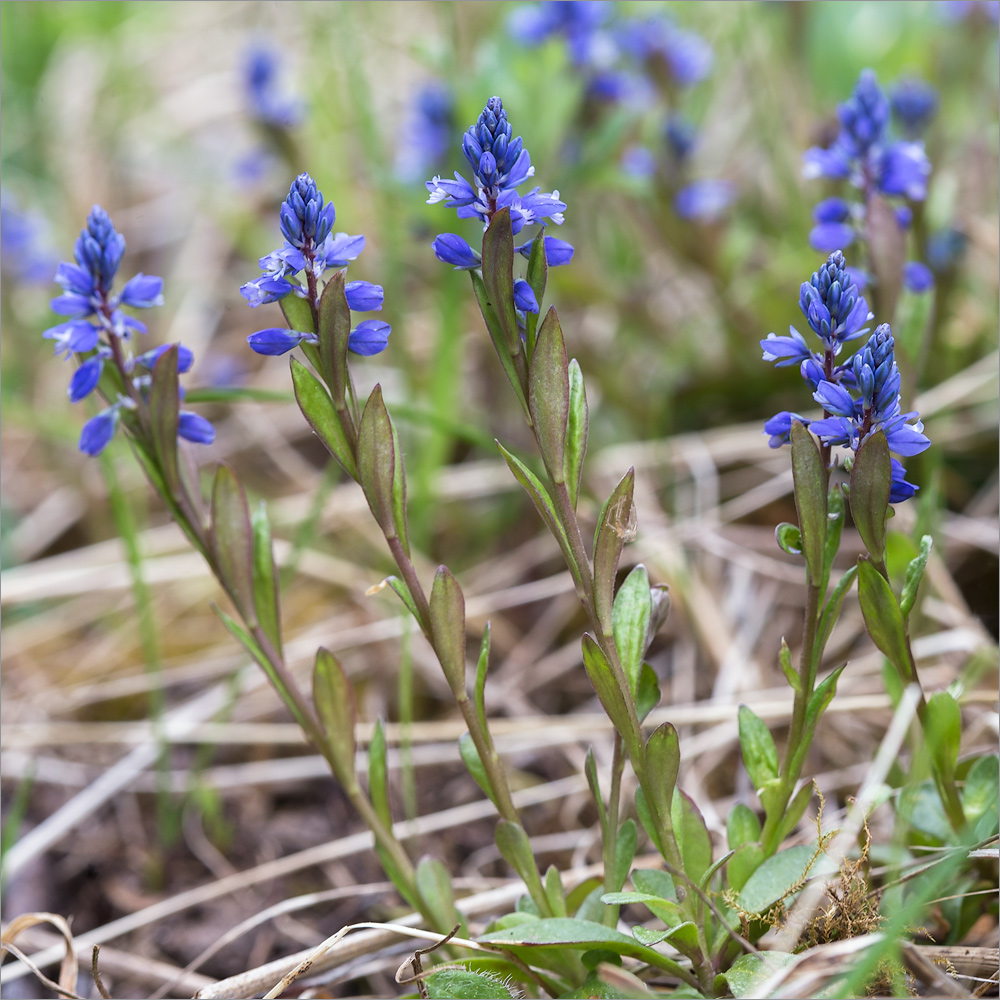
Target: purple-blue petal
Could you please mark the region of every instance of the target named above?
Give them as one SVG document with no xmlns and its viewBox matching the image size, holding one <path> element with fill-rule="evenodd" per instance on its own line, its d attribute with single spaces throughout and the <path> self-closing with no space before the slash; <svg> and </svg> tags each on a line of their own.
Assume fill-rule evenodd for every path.
<svg viewBox="0 0 1000 1000">
<path fill-rule="evenodd" d="M 467 270 L 479 267 L 481 260 L 481 255 L 474 250 L 463 238 L 455 234 L 445 233 L 440 235 L 433 241 L 432 248 L 437 258 L 443 262 L 453 265 L 456 270 Z"/>
<path fill-rule="evenodd" d="M 50 307 L 56 314 L 70 316 L 82 316 L 94 313 L 94 308 L 89 297 L 73 292 L 67 292 L 51 300 Z"/>
<path fill-rule="evenodd" d="M 345 283 L 345 293 L 349 308 L 353 311 L 379 311 L 383 308 L 384 294 L 383 287 L 363 280 L 359 280 Z"/>
<path fill-rule="evenodd" d="M 908 290 L 915 293 L 923 293 L 933 288 L 935 283 L 933 273 L 926 265 L 918 261 L 910 261 L 905 264 L 903 270 L 903 277 L 904 283 Z"/>
<path fill-rule="evenodd" d="M 855 413 L 855 403 L 850 393 L 835 383 L 825 380 L 820 382 L 812 397 L 828 411 L 833 414 L 845 417 L 853 417 Z"/>
<path fill-rule="evenodd" d="M 164 281 L 158 277 L 146 275 L 140 272 L 127 282 L 122 291 L 120 299 L 123 304 L 136 308 L 149 308 L 163 304 L 162 290 Z"/>
<path fill-rule="evenodd" d="M 842 222 L 825 222 L 817 225 L 812 228 L 809 235 L 809 241 L 813 249 L 828 253 L 848 246 L 855 241 L 856 235 L 854 228 L 848 223 Z"/>
<path fill-rule="evenodd" d="M 215 438 L 215 429 L 209 421 L 196 413 L 181 410 L 179 414 L 178 423 L 178 435 L 186 440 L 201 444 L 211 444 Z"/>
<path fill-rule="evenodd" d="M 68 390 L 70 401 L 76 403 L 91 393 L 96 387 L 99 382 L 103 369 L 104 359 L 101 355 L 97 355 L 82 363 L 73 374 Z"/>
<path fill-rule="evenodd" d="M 281 328 L 268 328 L 251 334 L 247 339 L 249 344 L 256 353 L 269 356 L 278 356 L 286 353 L 298 345 L 307 336 L 302 333 Z"/>
<path fill-rule="evenodd" d="M 514 302 L 516 307 L 524 312 L 537 314 L 539 311 L 539 305 L 534 292 L 530 285 L 525 281 L 520 279 L 514 282 L 513 291 Z"/>
<path fill-rule="evenodd" d="M 389 324 L 379 320 L 364 320 L 351 331 L 348 342 L 349 351 L 362 356 L 372 356 L 378 354 L 386 348 L 391 329 Z"/>
<path fill-rule="evenodd" d="M 79 441 L 79 450 L 91 456 L 95 456 L 101 453 L 111 440 L 116 430 L 118 419 L 117 407 L 101 412 L 86 422 L 82 429 Z"/>
</svg>

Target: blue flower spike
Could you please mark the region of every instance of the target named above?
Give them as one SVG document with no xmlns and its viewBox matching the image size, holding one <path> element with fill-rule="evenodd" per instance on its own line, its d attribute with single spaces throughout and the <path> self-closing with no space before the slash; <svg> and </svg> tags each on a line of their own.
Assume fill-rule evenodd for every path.
<svg viewBox="0 0 1000 1000">
<path fill-rule="evenodd" d="M 113 402 L 84 425 L 79 442 L 81 452 L 97 456 L 108 446 L 121 422 L 121 410 L 133 410 L 148 403 L 151 370 L 170 345 L 162 345 L 134 356 L 131 348 L 134 334 L 145 335 L 146 325 L 123 311 L 123 307 L 146 310 L 163 304 L 163 279 L 139 272 L 126 283 L 119 294 L 113 294 L 113 286 L 125 252 L 125 242 L 102 207 L 94 206 L 74 246 L 74 263 L 59 263 L 54 280 L 64 289 L 50 304 L 54 312 L 69 319 L 44 331 L 43 338 L 54 341 L 55 355 L 80 360 L 67 388 L 71 402 L 79 402 L 97 391 Z M 194 413 L 182 414 L 178 435 L 205 445 L 214 440 L 214 430 L 208 421 Z M 193 363 L 192 351 L 177 344 L 178 373 L 189 371 Z M 102 388 L 102 380 L 109 365 L 118 374 Z"/>
<path fill-rule="evenodd" d="M 310 175 L 304 172 L 295 178 L 279 211 L 279 223 L 285 244 L 259 259 L 262 277 L 242 285 L 240 292 L 251 308 L 280 301 L 291 295 L 306 299 L 315 320 L 322 292 L 319 282 L 329 270 L 340 270 L 356 259 L 365 248 L 365 236 L 332 231 L 337 216 L 333 203 L 327 202 Z M 284 355 L 301 344 L 318 345 L 316 332 L 270 327 L 249 335 L 248 344 L 256 353 L 269 356 Z M 347 347 L 353 352 L 365 356 L 375 355 L 386 348 L 391 328 L 386 322 L 365 320 L 353 330 Z M 360 312 L 381 311 L 385 294 L 382 286 L 358 279 L 344 284 L 344 292 L 349 310 Z"/>
</svg>

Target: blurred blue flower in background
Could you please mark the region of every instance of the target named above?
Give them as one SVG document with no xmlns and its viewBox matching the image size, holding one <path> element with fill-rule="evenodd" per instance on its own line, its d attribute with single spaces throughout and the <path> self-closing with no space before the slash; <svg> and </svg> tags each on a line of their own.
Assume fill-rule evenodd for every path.
<svg viewBox="0 0 1000 1000">
<path fill-rule="evenodd" d="M 246 53 L 244 65 L 244 87 L 248 108 L 252 117 L 263 124 L 281 129 L 290 129 L 300 124 L 304 114 L 304 106 L 301 100 L 289 94 L 282 85 L 280 58 L 276 50 L 257 42 Z"/>
<path fill-rule="evenodd" d="M 432 81 L 425 84 L 418 90 L 402 124 L 396 155 L 395 173 L 400 180 L 406 182 L 422 179 L 447 152 L 454 130 L 454 102 L 450 93 L 443 83 Z"/>
<path fill-rule="evenodd" d="M 39 284 L 51 281 L 58 262 L 56 255 L 50 248 L 47 236 L 47 227 L 40 216 L 20 210 L 11 196 L 5 190 L 0 196 L 0 262 L 5 273 L 27 283 Z"/>
</svg>

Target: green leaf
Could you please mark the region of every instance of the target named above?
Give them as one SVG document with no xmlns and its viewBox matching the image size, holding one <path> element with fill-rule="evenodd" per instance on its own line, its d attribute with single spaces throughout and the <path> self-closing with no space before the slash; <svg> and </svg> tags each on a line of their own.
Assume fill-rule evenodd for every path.
<svg viewBox="0 0 1000 1000">
<path fill-rule="evenodd" d="M 858 559 L 858 586 L 859 600 L 868 633 L 876 646 L 892 663 L 900 677 L 908 682 L 911 678 L 911 662 L 904 621 L 899 607 L 888 583 L 871 562 L 865 556 Z"/>
<path fill-rule="evenodd" d="M 253 580 L 254 602 L 260 627 L 280 656 L 282 651 L 281 637 L 278 578 L 274 561 L 270 525 L 265 504 L 263 500 L 252 515 L 251 524 L 253 535 Z"/>
<path fill-rule="evenodd" d="M 858 571 L 857 565 L 849 568 L 838 582 L 824 607 L 821 615 L 817 633 L 816 648 L 820 653 L 824 650 L 835 625 L 838 619 L 843 600 L 853 584 Z"/>
<path fill-rule="evenodd" d="M 921 538 L 919 554 L 908 564 L 900 602 L 900 611 L 903 618 L 907 619 L 914 605 L 920 583 L 922 579 L 931 550 L 933 542 L 932 536 L 924 534 Z"/>
<path fill-rule="evenodd" d="M 595 535 L 594 550 L 594 601 L 598 622 L 611 622 L 614 590 L 618 564 L 625 541 L 635 539 L 635 514 L 633 501 L 634 479 L 634 469 L 630 469 L 614 489 L 603 507 Z"/>
<path fill-rule="evenodd" d="M 493 803 L 497 803 L 484 766 L 479 755 L 478 750 L 470 733 L 464 732 L 459 739 L 459 750 L 460 756 L 467 769 L 481 789 Z"/>
<path fill-rule="evenodd" d="M 671 814 L 673 827 L 680 849 L 685 873 L 693 882 L 699 882 L 712 865 L 712 842 L 704 820 L 700 811 L 691 798 L 681 790 L 677 789 L 671 804 Z"/>
<path fill-rule="evenodd" d="M 540 230 L 532 242 L 526 270 L 526 279 L 534 294 L 539 307 L 542 305 L 547 281 L 547 273 L 548 269 L 544 243 L 544 230 Z M 525 313 L 526 341 L 529 347 L 529 363 L 532 349 L 535 342 L 535 330 L 539 316 L 534 313 Z"/>
<path fill-rule="evenodd" d="M 571 359 L 568 366 L 569 382 L 569 406 L 565 446 L 564 475 L 574 509 L 578 502 L 582 478 L 584 459 L 586 454 L 589 426 L 589 415 L 584 382 L 581 369 L 576 359 Z"/>
<path fill-rule="evenodd" d="M 804 725 L 807 732 L 813 732 L 820 717 L 835 696 L 837 683 L 846 666 L 845 663 L 832 671 L 816 688 L 810 698 L 807 706 Z"/>
<path fill-rule="evenodd" d="M 513 949 L 516 955 L 520 950 L 548 946 L 558 946 L 580 950 L 603 948 L 624 956 L 636 958 L 653 967 L 681 976 L 687 982 L 691 977 L 679 964 L 656 951 L 640 944 L 630 936 L 601 924 L 569 918 L 550 918 L 529 922 L 516 927 L 491 932 L 480 936 L 478 942 Z"/>
<path fill-rule="evenodd" d="M 672 877 L 666 872 L 656 869 L 649 869 L 639 868 L 632 872 L 632 882 L 638 891 L 650 895 L 657 896 L 663 899 L 676 901 L 676 893 Z"/>
<path fill-rule="evenodd" d="M 556 311 L 552 306 L 543 320 L 529 368 L 528 389 L 529 408 L 542 457 L 554 483 L 559 484 L 564 481 L 565 443 L 568 430 L 570 391 L 568 364 L 564 340 Z"/>
<path fill-rule="evenodd" d="M 505 980 L 492 974 L 459 969 L 447 969 L 428 975 L 424 981 L 429 1000 L 509 1000 L 522 994 L 512 986 L 508 986 Z"/>
<path fill-rule="evenodd" d="M 378 592 L 386 586 L 393 590 L 404 604 L 416 621 L 420 624 L 420 615 L 415 602 L 405 582 L 394 575 L 389 575 L 381 583 L 370 588 L 366 593 L 370 595 Z"/>
<path fill-rule="evenodd" d="M 814 789 L 812 782 L 808 782 L 800 788 L 786 808 L 779 827 L 776 842 L 779 844 L 794 831 L 802 817 L 812 797 Z"/>
<path fill-rule="evenodd" d="M 387 745 L 381 718 L 377 719 L 375 724 L 368 751 L 368 774 L 369 796 L 376 814 L 387 829 L 392 829 L 392 820 L 388 787 Z"/>
<path fill-rule="evenodd" d="M 633 763 L 642 761 L 643 746 L 637 720 L 625 695 L 619 685 L 612 668 L 601 649 L 589 634 L 584 633 L 582 644 L 584 665 L 591 682 L 608 716 L 624 740 L 629 756 Z"/>
<path fill-rule="evenodd" d="M 499 359 L 510 383 L 518 398 L 526 417 L 530 420 L 526 391 L 526 373 L 524 369 L 524 357 L 519 353 L 513 356 L 507 345 L 505 334 L 482 277 L 476 271 L 469 271 L 473 287 L 483 318 Z"/>
<path fill-rule="evenodd" d="M 799 527 L 786 521 L 778 524 L 775 530 L 775 539 L 779 547 L 789 555 L 802 556 L 802 535 Z"/>
<path fill-rule="evenodd" d="M 640 786 L 635 793 L 635 802 L 636 812 L 642 826 L 650 840 L 659 853 L 663 855 L 663 850 L 658 827 L 654 820 L 644 793 Z M 634 872 L 633 881 L 636 876 Z"/>
<path fill-rule="evenodd" d="M 481 729 L 485 734 L 488 730 L 488 723 L 485 704 L 485 688 L 488 671 L 489 657 L 491 645 L 491 623 L 487 621 L 482 635 L 477 665 L 474 698 L 474 702 Z"/>
<path fill-rule="evenodd" d="M 954 831 L 944 811 L 940 796 L 932 780 L 927 780 L 915 786 L 911 785 L 904 786 L 899 795 L 898 811 L 901 818 L 919 831 L 943 842 L 950 842 L 954 836 Z"/>
<path fill-rule="evenodd" d="M 651 733 L 645 745 L 646 773 L 646 788 L 652 795 L 656 810 L 662 816 L 669 816 L 680 762 L 679 738 L 676 730 L 670 722 L 664 722 Z"/>
<path fill-rule="evenodd" d="M 355 726 L 356 714 L 353 688 L 338 660 L 324 647 L 317 650 L 313 679 L 313 694 L 314 702 L 324 733 L 331 763 L 339 780 L 347 788 L 356 787 L 355 764 Z"/>
<path fill-rule="evenodd" d="M 998 820 L 998 788 L 1000 784 L 1000 760 L 995 753 L 977 758 L 966 775 L 962 797 L 963 810 L 967 820 L 974 830 L 978 839 L 984 839 L 996 832 Z M 985 830 L 976 830 L 976 824 L 982 819 Z"/>
<path fill-rule="evenodd" d="M 949 692 L 942 690 L 933 693 L 927 701 L 926 712 L 923 725 L 925 741 L 933 761 L 942 774 L 946 776 L 953 776 L 960 748 L 961 736 L 961 713 L 958 704 Z"/>
<path fill-rule="evenodd" d="M 345 282 L 346 270 L 340 270 L 333 275 L 326 285 L 321 296 L 318 309 L 319 315 L 319 351 L 323 374 L 331 391 L 334 402 L 340 406 L 344 404 L 350 382 L 347 359 L 351 322 L 351 316 L 345 293 Z"/>
<path fill-rule="evenodd" d="M 405 509 L 406 493 L 403 459 L 395 429 L 384 404 L 380 385 L 376 384 L 365 406 L 359 431 L 358 454 L 359 479 L 372 512 L 387 538 L 398 538 L 407 554 L 409 554 Z"/>
<path fill-rule="evenodd" d="M 533 900 L 541 912 L 543 907 L 548 908 L 547 898 L 536 867 L 533 853 L 528 836 L 520 824 L 502 819 L 497 825 L 495 837 L 497 846 L 501 855 L 524 882 Z"/>
<path fill-rule="evenodd" d="M 669 929 L 679 926 L 684 920 L 683 911 L 677 902 L 671 899 L 641 892 L 619 892 L 605 893 L 602 897 L 602 902 L 609 905 L 624 905 L 640 903 L 646 906 L 654 916 L 663 921 Z"/>
<path fill-rule="evenodd" d="M 290 329 L 306 333 L 315 333 L 311 308 L 307 300 L 297 295 L 293 294 L 286 296 L 279 301 L 280 308 Z"/>
<path fill-rule="evenodd" d="M 629 818 L 622 823 L 619 829 L 615 847 L 614 870 L 614 885 L 620 889 L 628 876 L 637 846 L 637 829 L 635 821 Z"/>
<path fill-rule="evenodd" d="M 588 747 L 585 757 L 585 773 L 589 788 L 598 810 L 602 835 L 602 839 L 607 836 L 607 822 L 606 811 L 598 779 L 597 767 L 592 747 Z"/>
<path fill-rule="evenodd" d="M 465 654 L 466 639 L 465 624 L 465 606 L 464 597 L 458 582 L 444 565 L 438 567 L 434 580 L 429 601 L 431 632 L 435 649 L 452 692 L 457 697 L 466 697 Z"/>
<path fill-rule="evenodd" d="M 513 237 L 509 208 L 501 208 L 493 217 L 483 239 L 482 277 L 492 307 L 497 317 L 504 336 L 506 348 L 512 357 L 521 350 L 520 336 L 517 326 L 513 294 Z"/>
<path fill-rule="evenodd" d="M 576 567 L 576 560 L 552 500 L 546 488 L 532 471 L 498 442 L 495 443 L 505 459 L 515 478 L 524 488 L 530 497 L 549 531 L 559 543 L 565 557 L 572 567 Z"/>
<path fill-rule="evenodd" d="M 215 479 L 212 497 L 212 514 L 211 543 L 220 579 L 244 620 L 251 629 L 256 625 L 256 613 L 254 603 L 254 568 L 253 535 L 246 497 L 242 486 L 231 469 L 224 464 L 219 466 Z"/>
<path fill-rule="evenodd" d="M 877 431 L 861 445 L 851 471 L 849 500 L 854 522 L 869 553 L 875 561 L 882 563 L 885 551 L 886 522 L 891 486 L 891 465 L 889 451 L 885 435 L 882 431 Z"/>
<path fill-rule="evenodd" d="M 306 366 L 293 357 L 289 362 L 296 400 L 303 415 L 323 444 L 350 477 L 358 480 L 358 471 L 352 448 L 342 426 L 336 410 L 325 388 Z"/>
<path fill-rule="evenodd" d="M 822 578 L 823 563 L 827 526 L 827 473 L 816 441 L 803 424 L 793 420 L 790 433 L 792 456 L 792 466 L 795 501 L 801 535 L 803 555 L 806 561 L 810 579 L 817 586 Z"/>
<path fill-rule="evenodd" d="M 727 863 L 726 870 L 727 885 L 731 890 L 738 892 L 742 889 L 750 877 L 760 866 L 765 858 L 764 850 L 758 841 L 744 842 L 734 853 Z"/>
<path fill-rule="evenodd" d="M 774 740 L 765 723 L 747 705 L 740 705 L 738 712 L 738 723 L 740 742 L 744 765 L 757 793 L 769 782 L 778 777 L 779 771 L 778 755 Z"/>
<path fill-rule="evenodd" d="M 791 652 L 785 641 L 784 637 L 782 637 L 779 655 L 779 660 L 781 668 L 792 690 L 797 694 L 801 693 L 801 680 L 798 673 L 794 668 L 791 659 Z"/>
<path fill-rule="evenodd" d="M 417 864 L 416 875 L 417 890 L 431 914 L 437 927 L 452 927 L 457 924 L 464 927 L 464 923 L 455 907 L 450 875 L 444 864 L 438 859 L 425 857 Z"/>
<path fill-rule="evenodd" d="M 731 810 L 727 820 L 727 838 L 728 846 L 734 851 L 746 843 L 759 840 L 761 831 L 761 824 L 755 812 L 748 806 L 742 803 L 737 803 Z"/>
<path fill-rule="evenodd" d="M 640 673 L 638 687 L 635 700 L 638 720 L 642 722 L 659 702 L 661 695 L 658 678 L 654 669 L 647 663 L 643 663 Z"/>
<path fill-rule="evenodd" d="M 747 953 L 739 956 L 726 972 L 715 976 L 714 987 L 716 994 L 721 995 L 727 992 L 736 998 L 750 998 L 760 996 L 759 989 L 769 978 L 798 960 L 794 954 L 773 951 L 756 954 Z"/>
<path fill-rule="evenodd" d="M 764 861 L 749 878 L 739 893 L 738 902 L 741 908 L 748 913 L 759 914 L 766 912 L 770 907 L 798 890 L 809 875 L 829 872 L 836 869 L 836 865 L 825 855 L 817 855 L 815 845 L 799 845 L 778 853 Z"/>
<path fill-rule="evenodd" d="M 179 490 L 179 477 L 177 435 L 179 420 L 179 384 L 177 366 L 177 347 L 173 344 L 156 361 L 152 372 L 149 394 L 149 406 L 154 452 L 170 492 L 174 494 Z"/>
<path fill-rule="evenodd" d="M 645 567 L 640 563 L 633 568 L 621 585 L 614 599 L 612 612 L 613 634 L 619 660 L 625 672 L 633 699 L 637 696 L 640 673 L 647 646 L 647 640 L 652 608 L 649 580 Z"/>
<path fill-rule="evenodd" d="M 843 490 L 840 483 L 834 483 L 830 488 L 827 499 L 827 526 L 823 568 L 823 576 L 820 582 L 820 594 L 825 596 L 834 560 L 838 554 L 845 518 L 845 504 Z"/>
<path fill-rule="evenodd" d="M 550 865 L 546 871 L 544 882 L 545 895 L 552 913 L 557 917 L 567 917 L 566 903 L 559 871 L 554 865 Z"/>
</svg>

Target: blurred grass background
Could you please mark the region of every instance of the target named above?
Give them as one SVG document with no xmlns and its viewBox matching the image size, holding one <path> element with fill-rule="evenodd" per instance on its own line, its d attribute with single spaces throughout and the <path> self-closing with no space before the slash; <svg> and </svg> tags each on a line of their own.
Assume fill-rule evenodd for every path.
<svg viewBox="0 0 1000 1000">
<path fill-rule="evenodd" d="M 682 222 L 661 185 L 621 169 L 629 146 L 657 142 L 667 106 L 659 99 L 643 111 L 586 103 L 584 81 L 558 38 L 532 49 L 515 43 L 505 27 L 516 3 L 33 3 L 5 0 L 0 11 L 2 178 L 7 234 L 16 210 L 34 231 L 29 269 L 22 244 L 4 249 L 0 381 L 3 567 L 11 569 L 94 546 L 134 522 L 136 554 L 129 593 L 17 596 L 4 603 L 4 626 L 20 638 L 5 667 L 6 719 L 139 720 L 157 712 L 157 681 L 140 678 L 163 661 L 175 694 L 234 668 L 216 659 L 200 676 L 195 662 L 224 638 L 205 604 L 215 591 L 192 566 L 188 583 L 144 594 L 142 561 L 158 554 L 153 529 L 164 522 L 120 439 L 103 466 L 75 450 L 84 415 L 65 398 L 69 373 L 40 333 L 56 321 L 48 309 L 55 263 L 66 258 L 92 204 L 103 204 L 128 242 L 122 278 L 141 270 L 165 278 L 165 306 L 147 315 L 152 343 L 182 339 L 197 355 L 188 386 L 200 386 L 220 435 L 202 459 L 232 461 L 255 497 L 270 500 L 292 565 L 304 559 L 284 601 L 290 631 L 333 617 L 390 568 L 376 536 L 348 510 L 338 531 L 324 529 L 338 482 L 292 404 L 286 364 L 251 354 L 245 336 L 280 319 L 276 305 L 249 311 L 238 287 L 258 275 L 257 259 L 278 245 L 277 208 L 296 172 L 308 170 L 338 210 L 337 229 L 366 234 L 367 248 L 349 274 L 385 285 L 384 313 L 394 330 L 386 353 L 354 365 L 361 393 L 380 380 L 405 442 L 414 532 L 421 552 L 475 581 L 505 585 L 503 558 L 536 539 L 534 514 L 515 490 L 495 486 L 493 438 L 528 445 L 473 303 L 467 278 L 433 259 L 430 241 L 443 230 L 476 237 L 449 209 L 426 205 L 422 179 L 464 168 L 458 138 L 495 93 L 532 156 L 541 190 L 557 189 L 569 207 L 559 235 L 577 247 L 572 265 L 550 272 L 549 295 L 586 378 L 591 411 L 591 451 L 716 430 L 740 441 L 714 499 L 724 502 L 761 483 L 787 457 L 768 452 L 765 436 L 741 432 L 781 409 L 809 408 L 801 380 L 760 361 L 759 339 L 798 324 L 798 286 L 826 257 L 808 248 L 811 208 L 827 189 L 801 177 L 801 152 L 825 138 L 862 68 L 872 67 L 884 85 L 915 75 L 937 87 L 941 105 L 925 139 L 933 168 L 920 232 L 960 231 L 964 250 L 939 276 L 927 359 L 913 388 L 939 401 L 926 425 L 935 447 L 909 463 L 923 488 L 913 508 L 922 526 L 951 526 L 949 566 L 964 599 L 995 637 L 997 596 L 998 80 L 996 24 L 983 17 L 958 18 L 927 2 L 621 3 L 621 17 L 665 13 L 711 42 L 715 65 L 706 79 L 672 98 L 699 128 L 694 175 L 732 181 L 737 196 L 721 220 Z M 401 180 L 396 165 L 418 89 L 439 80 L 454 101 L 452 143 L 420 178 Z M 301 125 L 277 132 L 253 121 L 243 80 L 249 50 L 264 44 L 277 53 L 284 90 L 304 103 Z M 433 683 L 405 672 L 397 693 L 395 644 L 371 668 L 388 686 L 365 694 L 368 716 L 420 717 L 437 697 Z M 652 478 L 665 515 L 681 519 L 701 509 L 697 489 L 668 462 Z M 520 650 L 523 670 L 562 626 L 527 615 L 512 621 L 508 647 Z M 766 533 L 792 512 L 788 496 L 741 518 Z M 203 794 L 200 805 L 218 844 L 240 823 Z M 547 692 L 541 706 L 554 713 L 590 695 L 577 684 Z M 541 548 L 508 582 L 540 575 L 550 552 Z M 61 801 L 50 791 L 24 808 L 33 823 Z M 195 775 L 218 753 L 210 745 L 180 762 Z M 170 884 L 152 853 L 142 855 L 152 885 Z M 72 909 L 66 887 L 50 908 Z M 19 785 L 4 781 L 5 805 Z M 679 572 L 674 600 L 686 601 Z"/>
</svg>

